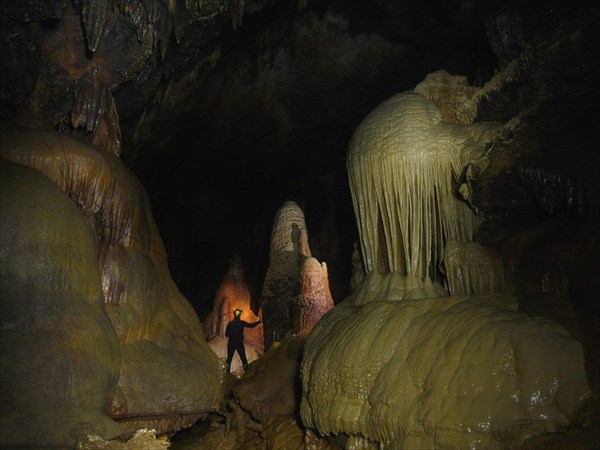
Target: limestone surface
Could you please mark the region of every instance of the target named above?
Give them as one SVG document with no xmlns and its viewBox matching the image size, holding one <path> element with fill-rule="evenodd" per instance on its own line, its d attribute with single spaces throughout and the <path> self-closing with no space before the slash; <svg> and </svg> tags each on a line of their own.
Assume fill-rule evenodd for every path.
<svg viewBox="0 0 600 450">
<path fill-rule="evenodd" d="M 463 173 L 470 164 L 485 165 L 485 145 L 492 140 L 499 126 L 487 124 L 466 125 L 446 122 L 442 113 L 434 103 L 418 92 L 411 91 L 398 94 L 383 102 L 365 118 L 353 134 L 348 150 L 347 165 L 354 208 L 358 224 L 363 262 L 366 272 L 376 269 L 382 272 L 398 272 L 424 279 L 435 273 L 443 257 L 443 248 L 447 240 L 471 241 L 478 226 L 477 216 L 467 203 L 458 197 L 455 185 L 463 183 Z"/>
<path fill-rule="evenodd" d="M 300 275 L 300 293 L 292 315 L 294 324 L 294 332 L 298 334 L 307 334 L 311 331 L 313 327 L 328 311 L 334 307 L 334 303 L 329 288 L 329 283 L 326 263 L 320 263 L 314 258 L 311 257 L 306 259 L 302 265 Z"/>
<path fill-rule="evenodd" d="M 2 245 L 0 264 L 1 296 L 1 350 L 0 376 L 1 446 L 40 445 L 48 444 L 71 447 L 88 431 L 109 438 L 121 433 L 120 427 L 106 416 L 117 386 L 121 356 L 116 334 L 102 306 L 103 301 L 95 235 L 76 206 L 53 182 L 36 170 L 2 159 L 0 182 L 0 238 Z"/>
<path fill-rule="evenodd" d="M 3 414 L 23 415 L 49 407 L 76 406 L 87 407 L 119 420 L 124 431 L 134 432 L 144 419 L 175 418 L 165 421 L 160 432 L 173 431 L 184 424 L 180 417 L 195 417 L 213 409 L 219 403 L 221 370 L 218 359 L 206 344 L 199 321 L 192 307 L 178 290 L 169 274 L 165 250 L 153 220 L 148 199 L 140 184 L 115 155 L 101 151 L 81 140 L 57 133 L 28 129 L 3 129 L 0 136 L 2 157 L 13 162 L 11 172 L 20 171 L 26 175 L 8 177 L 2 212 L 2 344 L 2 402 Z M 10 436 L 16 428 L 11 425 L 6 434 Z"/>
<path fill-rule="evenodd" d="M 269 265 L 261 294 L 261 305 L 263 313 L 265 340 L 265 349 L 269 348 L 274 342 L 281 341 L 287 332 L 293 329 L 291 313 L 292 307 L 296 303 L 299 290 L 300 267 L 304 259 L 311 256 L 308 240 L 308 236 L 303 211 L 296 202 L 288 201 L 283 204 L 276 213 L 271 238 L 269 257 Z"/>
<path fill-rule="evenodd" d="M 305 345 L 302 373 L 303 391 L 301 416 L 305 425 L 327 435 L 345 434 L 394 448 L 517 448 L 528 436 L 554 432 L 569 424 L 579 403 L 589 395 L 581 345 L 559 326 L 549 321 L 529 318 L 515 309 L 507 298 L 498 295 L 485 297 L 456 297 L 395 301 L 375 301 L 362 306 L 339 305 L 315 326 Z"/>
<path fill-rule="evenodd" d="M 208 342 L 219 337 L 211 347 L 215 350 L 222 347 L 220 341 L 225 340 L 225 332 L 228 323 L 234 319 L 234 309 L 241 309 L 243 313 L 242 319 L 251 324 L 262 319 L 262 310 L 256 316 L 251 307 L 251 295 L 244 277 L 244 267 L 240 256 L 234 255 L 230 262 L 230 266 L 216 292 L 213 308 L 203 323 L 204 336 Z M 244 333 L 244 339 L 246 344 L 252 347 L 252 353 L 262 354 L 264 348 L 263 323 L 253 328 L 245 328 Z M 224 356 L 220 350 L 216 353 L 221 357 L 226 357 L 226 347 Z"/>
</svg>

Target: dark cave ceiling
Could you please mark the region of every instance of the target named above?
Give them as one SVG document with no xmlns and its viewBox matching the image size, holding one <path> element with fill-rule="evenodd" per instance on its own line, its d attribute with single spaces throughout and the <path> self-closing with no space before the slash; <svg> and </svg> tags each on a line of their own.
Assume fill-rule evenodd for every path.
<svg viewBox="0 0 600 450">
<path fill-rule="evenodd" d="M 118 153 L 148 189 L 158 226 L 168 251 L 173 279 L 202 316 L 209 310 L 216 289 L 234 252 L 242 257 L 253 296 L 258 296 L 268 261 L 268 247 L 274 213 L 285 200 L 294 200 L 304 207 L 313 254 L 329 263 L 333 297 L 338 302 L 348 293 L 352 247 L 356 232 L 345 170 L 345 148 L 354 129 L 375 106 L 393 94 L 413 88 L 428 74 L 439 69 L 467 76 L 471 84 L 481 85 L 525 51 L 536 68 L 507 84 L 497 98 L 479 106 L 478 119 L 505 121 L 526 105 L 543 117 L 520 147 L 527 149 L 522 160 L 574 165 L 572 172 L 594 165 L 598 156 L 587 151 L 596 138 L 598 87 L 598 7 L 594 1 L 379 1 L 159 0 L 61 0 L 10 2 L 1 1 L 1 119 L 82 135 L 106 150 Z M 479 204 L 503 210 L 495 226 L 518 227 L 519 222 L 533 221 L 536 213 L 522 192 L 482 180 Z M 573 143 L 573 136 L 581 142 L 580 161 L 560 154 Z M 530 141 L 546 143 L 531 147 Z"/>
</svg>

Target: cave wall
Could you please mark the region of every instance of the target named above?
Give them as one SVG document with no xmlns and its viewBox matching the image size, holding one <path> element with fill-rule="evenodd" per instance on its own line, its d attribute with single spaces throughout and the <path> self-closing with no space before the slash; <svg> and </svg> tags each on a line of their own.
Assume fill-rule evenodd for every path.
<svg viewBox="0 0 600 450">
<path fill-rule="evenodd" d="M 2 339 L 0 372 L 2 416 L 1 445 L 71 445 L 86 432 L 112 438 L 122 433 L 120 427 L 107 417 L 117 387 L 121 357 L 116 334 L 104 310 L 95 236 L 75 204 L 48 178 L 36 170 L 2 159 L 1 194 L 2 212 L 1 216 L 2 247 L 1 274 L 2 296 L 1 309 Z"/>
<path fill-rule="evenodd" d="M 1 154 L 7 169 L 6 183 L 3 175 L 2 244 L 2 349 L 2 445 L 46 446 L 53 445 L 72 447 L 89 432 L 108 438 L 135 432 L 138 428 L 153 427 L 160 433 L 171 432 L 190 425 L 217 407 L 220 397 L 221 368 L 217 358 L 205 342 L 199 320 L 189 302 L 182 296 L 169 275 L 164 248 L 152 219 L 147 197 L 138 180 L 125 168 L 117 157 L 79 139 L 61 133 L 3 127 L 0 134 Z M 35 426 L 48 419 L 38 433 L 28 433 L 33 416 Z"/>
</svg>

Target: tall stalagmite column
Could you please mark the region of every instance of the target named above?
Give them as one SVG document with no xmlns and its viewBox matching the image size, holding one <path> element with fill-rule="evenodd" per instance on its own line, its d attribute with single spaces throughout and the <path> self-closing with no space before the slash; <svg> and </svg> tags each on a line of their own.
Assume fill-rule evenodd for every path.
<svg viewBox="0 0 600 450">
<path fill-rule="evenodd" d="M 289 201 L 284 203 L 276 213 L 271 239 L 269 258 L 270 262 L 261 294 L 261 304 L 263 313 L 265 340 L 265 349 L 269 348 L 275 341 L 280 341 L 288 331 L 292 330 L 291 307 L 297 300 L 299 289 L 300 266 L 306 258 L 311 256 L 303 211 L 296 202 Z"/>
</svg>

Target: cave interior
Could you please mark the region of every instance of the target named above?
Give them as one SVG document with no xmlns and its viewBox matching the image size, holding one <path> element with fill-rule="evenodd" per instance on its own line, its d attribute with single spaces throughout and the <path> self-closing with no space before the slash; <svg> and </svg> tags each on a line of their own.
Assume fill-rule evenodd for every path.
<svg viewBox="0 0 600 450">
<path fill-rule="evenodd" d="M 596 1 L 314 0 L 31 0 L 0 3 L 0 115 L 3 159 L 42 171 L 66 193 L 92 225 L 99 257 L 102 282 L 89 275 L 89 295 L 104 303 L 115 333 L 100 359 L 112 361 L 112 368 L 92 382 L 111 385 L 97 400 L 6 401 L 1 436 L 5 442 L 27 446 L 6 436 L 19 434 L 13 412 L 29 416 L 41 406 L 82 403 L 124 421 L 164 414 L 170 431 L 187 427 L 210 412 L 226 409 L 233 424 L 241 421 L 239 411 L 251 411 L 253 422 L 260 422 L 265 448 L 288 448 L 274 437 L 284 422 L 252 412 L 261 408 L 246 403 L 265 385 L 234 387 L 229 406 L 219 405 L 223 398 L 203 398 L 204 406 L 190 405 L 180 398 L 194 394 L 197 384 L 182 388 L 173 404 L 155 406 L 149 399 L 139 399 L 116 379 L 143 371 L 146 339 L 166 350 L 185 345 L 171 344 L 161 299 L 145 304 L 145 298 L 169 297 L 168 307 L 176 311 L 187 336 L 206 328 L 222 293 L 244 296 L 252 320 L 262 318 L 278 213 L 285 202 L 294 202 L 304 214 L 307 256 L 326 263 L 325 274 L 333 303 L 338 305 L 354 292 L 356 272 L 370 272 L 353 203 L 348 171 L 349 142 L 362 121 L 382 102 L 399 93 L 414 90 L 430 74 L 443 73 L 464 77 L 454 98 L 441 96 L 435 104 L 455 108 L 464 92 L 480 92 L 467 123 L 497 123 L 503 131 L 485 149 L 485 168 L 472 164 L 450 185 L 456 197 L 461 182 L 470 192 L 461 199 L 480 220 L 470 240 L 481 248 L 495 248 L 505 260 L 506 282 L 483 293 L 511 293 L 520 312 L 557 323 L 582 346 L 594 420 L 598 417 L 598 377 L 600 373 L 598 281 L 600 277 L 600 191 L 599 6 Z M 21 320 L 10 303 L 21 294 L 14 294 L 12 265 L 3 275 L 3 337 L 50 312 L 46 304 Z M 24 372 L 32 380 L 31 368 L 13 372 L 13 359 L 27 358 L 30 350 L 12 356 L 13 334 L 3 345 L 2 390 L 29 388 L 12 380 Z M 453 295 L 450 267 L 428 263 L 424 274 Z M 16 251 L 8 212 L 18 207 L 7 201 L 3 211 L 3 259 Z M 334 448 L 367 448 L 379 438 L 344 441 L 337 437 L 327 443 Z M 64 169 L 51 168 L 63 154 L 56 150 L 43 157 L 22 149 L 37 145 L 63 149 Z M 392 272 L 390 250 L 378 248 L 379 273 Z M 299 359 L 298 341 L 285 342 L 277 350 Z M 45 183 L 11 165 L 8 176 Z M 137 307 L 159 325 L 144 325 L 133 317 Z M 212 359 L 199 356 L 199 365 L 218 372 Z M 133 312 L 116 312 L 118 302 L 130 302 Z M 161 392 L 160 379 L 150 379 L 148 389 Z M 53 278 L 40 278 L 35 298 Z M 60 136 L 88 145 L 81 152 Z M 263 370 L 282 370 L 266 357 Z M 277 319 L 264 315 L 265 334 Z M 168 364 L 170 350 L 153 357 Z M 272 344 L 255 340 L 261 354 Z M 155 277 L 166 287 L 149 287 Z M 409 257 L 399 265 L 410 273 Z M 597 445 L 598 432 L 585 441 Z M 121 349 L 121 368 L 113 353 Z M 241 272 L 246 286 L 235 285 Z M 258 368 L 241 378 L 261 375 Z M 478 294 L 465 287 L 459 295 Z M 152 265 L 142 276 L 135 270 Z M 46 415 L 35 425 L 43 428 Z M 53 176 L 70 179 L 61 184 Z M 127 401 L 110 400 L 122 395 Z"/>
</svg>

